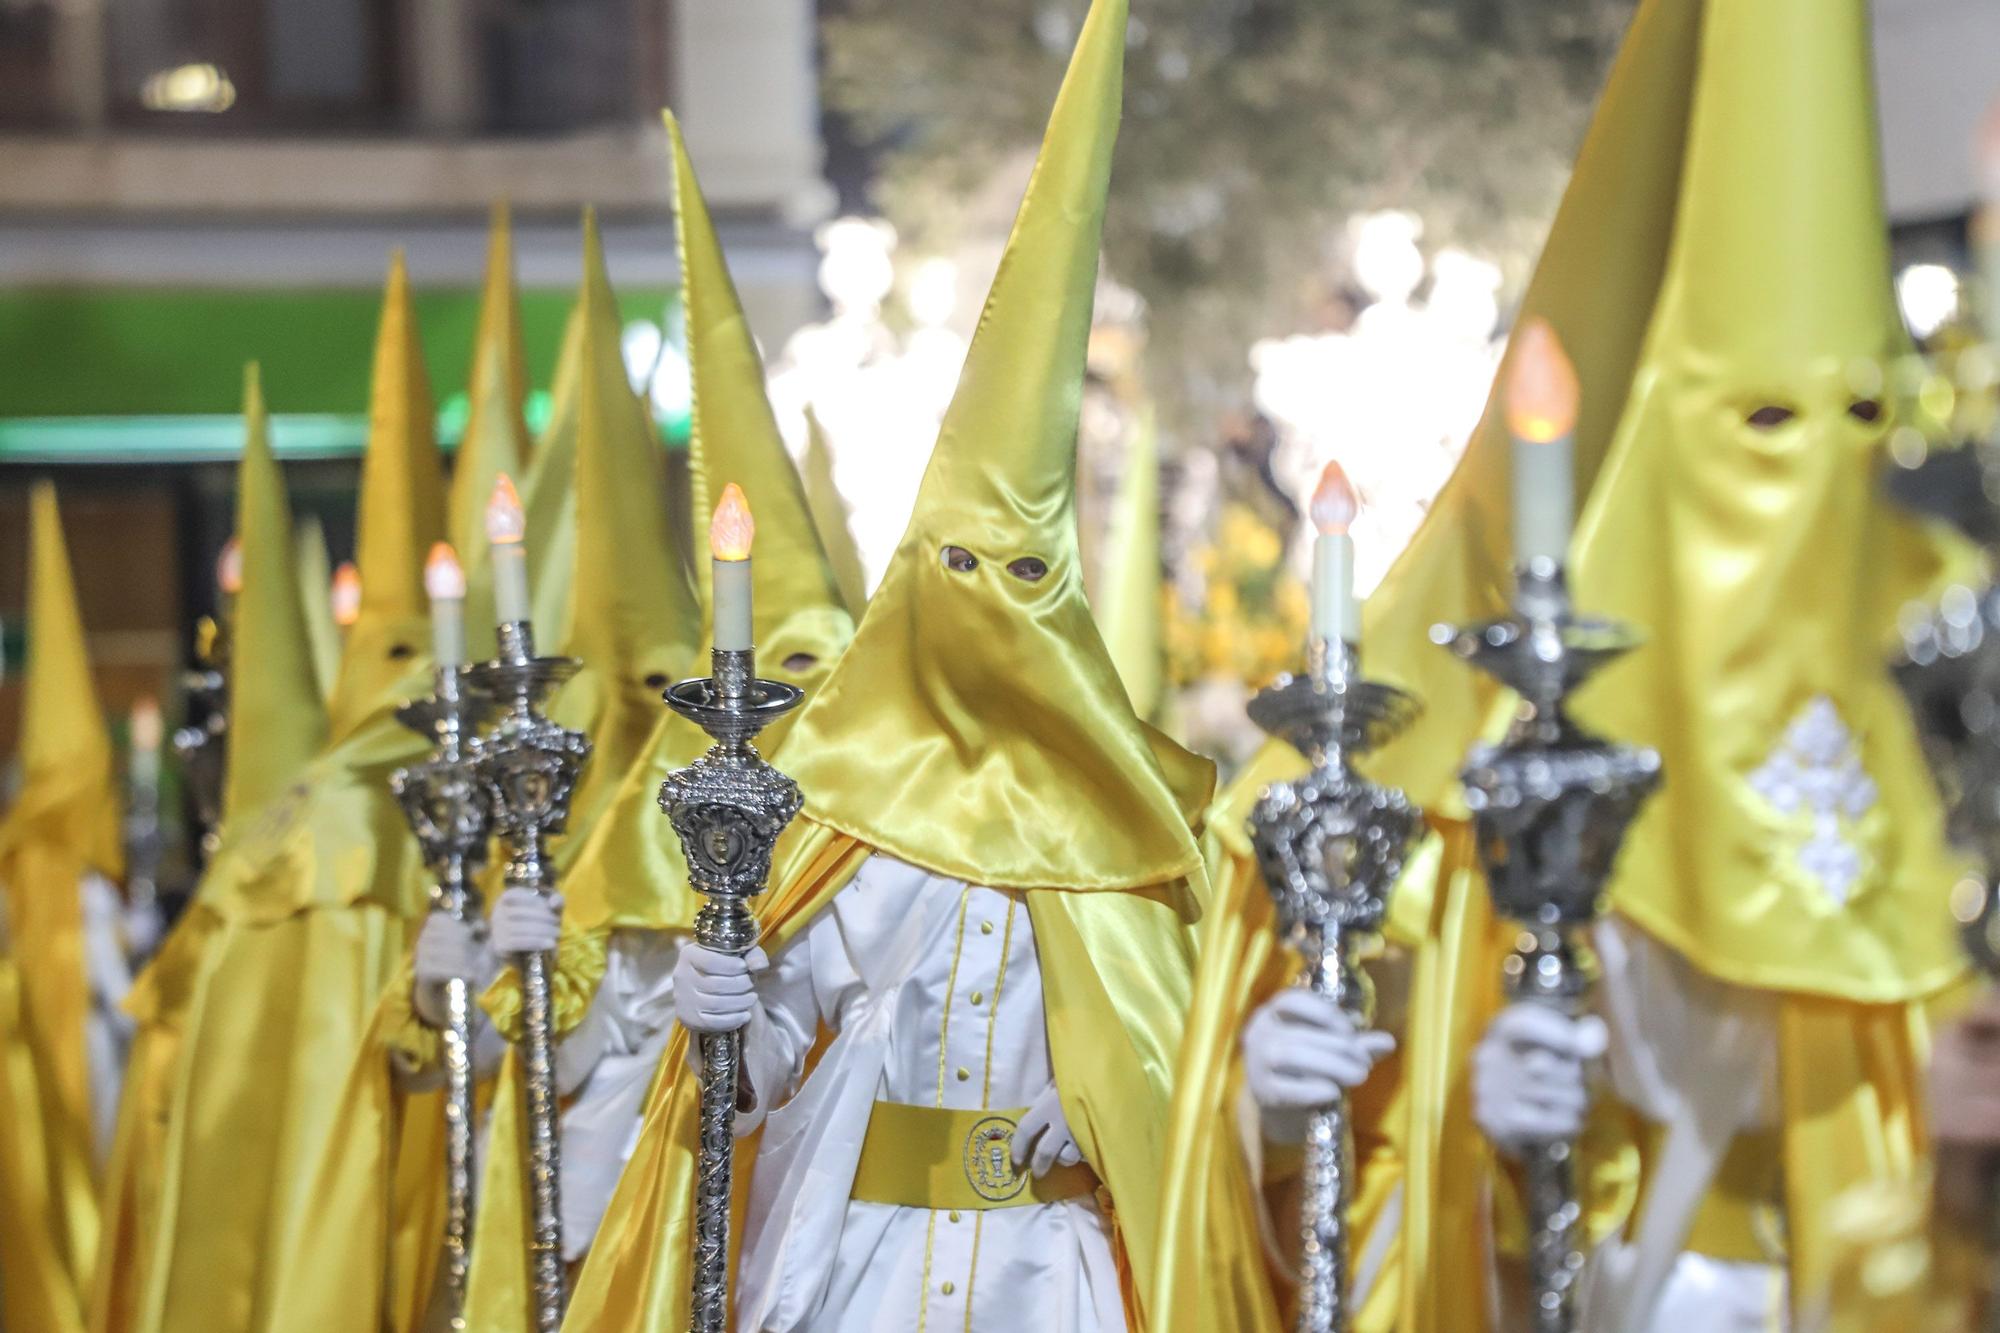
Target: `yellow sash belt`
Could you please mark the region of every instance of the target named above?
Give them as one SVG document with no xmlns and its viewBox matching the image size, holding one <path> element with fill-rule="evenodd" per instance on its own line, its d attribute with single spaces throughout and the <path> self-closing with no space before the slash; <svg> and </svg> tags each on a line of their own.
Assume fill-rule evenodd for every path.
<svg viewBox="0 0 2000 1333">
<path fill-rule="evenodd" d="M 1685 1246 L 1687 1251 L 1726 1261 L 1769 1264 L 1784 1264 L 1788 1249 L 1783 1220 L 1782 1161 L 1779 1137 L 1775 1129 L 1742 1133 L 1734 1139 L 1694 1217 Z M 1667 1133 L 1667 1127 L 1640 1121 L 1641 1174 L 1638 1197 L 1631 1214 L 1634 1225 L 1643 1212 Z"/>
<path fill-rule="evenodd" d="M 1026 1108 L 958 1110 L 879 1101 L 874 1105 L 850 1197 L 857 1201 L 926 1209 L 975 1211 L 1050 1203 L 1094 1193 L 1099 1181 L 1089 1165 L 1057 1166 L 1039 1178 L 1014 1170 L 1012 1136 Z"/>
</svg>

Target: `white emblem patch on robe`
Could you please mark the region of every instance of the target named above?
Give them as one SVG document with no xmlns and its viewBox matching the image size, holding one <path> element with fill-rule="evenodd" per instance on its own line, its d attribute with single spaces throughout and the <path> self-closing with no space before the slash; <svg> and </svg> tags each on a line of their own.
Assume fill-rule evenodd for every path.
<svg viewBox="0 0 2000 1333">
<path fill-rule="evenodd" d="M 1799 712 L 1766 762 L 1748 777 L 1751 787 L 1783 816 L 1810 815 L 1810 829 L 1794 848 L 1798 864 L 1836 904 L 1846 904 L 1864 869 L 1864 852 L 1851 835 L 1855 827 L 1877 801 L 1878 785 L 1865 773 L 1852 734 L 1830 698 L 1818 695 Z"/>
</svg>

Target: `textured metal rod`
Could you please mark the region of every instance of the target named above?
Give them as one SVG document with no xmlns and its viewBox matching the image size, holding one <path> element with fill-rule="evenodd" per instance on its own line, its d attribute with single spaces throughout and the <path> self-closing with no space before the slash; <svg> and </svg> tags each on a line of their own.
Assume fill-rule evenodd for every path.
<svg viewBox="0 0 2000 1333">
<path fill-rule="evenodd" d="M 1310 1115 L 1304 1146 L 1300 1222 L 1301 1256 L 1300 1304 L 1295 1324 L 1296 1333 L 1345 1333 L 1351 1301 L 1350 1246 L 1347 1224 L 1351 1190 L 1349 1110 L 1344 1096 Z M 1347 1007 L 1352 989 L 1338 928 L 1329 924 L 1302 978 L 1309 989 Z"/>
<path fill-rule="evenodd" d="M 741 1056 L 740 1032 L 702 1034 L 699 1042 L 702 1064 L 699 1173 L 696 1194 L 696 1227 L 692 1322 L 695 1333 L 728 1333 L 728 1258 L 730 1235 L 734 1123 Z"/>
<path fill-rule="evenodd" d="M 527 1145 L 532 1204 L 532 1230 L 529 1244 L 537 1333 L 556 1333 L 560 1329 L 565 1298 L 560 1205 L 559 1114 L 553 1067 L 553 1038 L 549 955 L 536 953 L 518 956 L 523 992 L 523 1047 Z"/>
<path fill-rule="evenodd" d="M 447 1022 L 442 1037 L 446 1086 L 445 1113 L 446 1129 L 446 1212 L 444 1246 L 444 1275 L 449 1329 L 459 1333 L 466 1328 L 464 1314 L 472 1233 L 472 1182 L 474 1174 L 474 1082 L 471 1064 L 471 1020 L 469 986 L 464 978 L 450 978 L 445 987 Z"/>
<path fill-rule="evenodd" d="M 756 946 L 761 928 L 746 904 L 766 888 L 774 846 L 803 801 L 796 783 L 764 762 L 750 742 L 763 726 L 798 704 L 802 696 L 796 687 L 755 677 L 753 650 L 713 650 L 710 677 L 679 683 L 665 693 L 668 705 L 704 729 L 716 744 L 694 763 L 669 775 L 661 785 L 658 803 L 672 821 L 688 863 L 692 885 L 705 900 L 694 922 L 694 940 L 705 949 L 741 956 Z M 689 1327 L 696 1333 L 728 1333 L 730 1316 L 729 1273 L 734 1132 L 741 1082 L 742 1034 L 700 1035 L 700 1113 Z"/>
<path fill-rule="evenodd" d="M 702 1034 L 699 1045 L 702 1065 L 692 1311 L 693 1333 L 728 1333 L 728 1282 L 735 1119 L 740 1084 L 742 1033 Z M 706 948 L 741 955 L 754 946 L 760 927 L 742 901 L 717 897 L 704 904 L 695 923 L 695 941 Z"/>
<path fill-rule="evenodd" d="M 1525 1192 L 1528 1276 L 1531 1300 L 1529 1327 L 1536 1333 L 1573 1333 L 1578 1328 L 1575 1295 L 1585 1261 L 1580 1232 L 1581 1208 L 1575 1182 L 1576 1143 L 1571 1139 L 1555 1139 L 1526 1144 L 1521 1153 Z M 1524 938 L 1535 944 L 1517 949 L 1507 965 L 1507 989 L 1511 998 L 1541 1004 L 1574 1019 L 1586 1011 L 1591 968 L 1583 962 L 1571 930 L 1559 927 L 1527 931 Z"/>
</svg>

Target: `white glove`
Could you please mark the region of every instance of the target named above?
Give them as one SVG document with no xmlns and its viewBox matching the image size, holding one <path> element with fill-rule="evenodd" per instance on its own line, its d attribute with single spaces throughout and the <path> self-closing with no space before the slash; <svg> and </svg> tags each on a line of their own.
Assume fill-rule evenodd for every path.
<svg viewBox="0 0 2000 1333">
<path fill-rule="evenodd" d="M 556 949 L 559 938 L 563 900 L 560 895 L 545 896 L 535 891 L 522 888 L 509 888 L 504 890 L 494 908 L 491 924 L 493 947 L 502 956 L 551 952 Z"/>
<path fill-rule="evenodd" d="M 498 959 L 476 923 L 460 921 L 445 912 L 433 911 L 427 918 L 417 940 L 413 963 L 414 978 L 413 1005 L 420 1020 L 433 1027 L 443 1027 L 447 1017 L 445 999 L 446 984 L 453 979 L 463 979 L 474 989 L 483 989 L 498 971 Z"/>
<path fill-rule="evenodd" d="M 1310 1114 L 1338 1101 L 1343 1092 L 1364 1084 L 1375 1063 L 1395 1049 L 1395 1037 L 1385 1032 L 1359 1030 L 1351 1017 L 1333 1000 L 1298 986 L 1283 990 L 1254 1013 L 1241 1036 L 1248 1090 L 1262 1113 L 1264 1137 L 1275 1143 L 1303 1143 Z"/>
<path fill-rule="evenodd" d="M 753 976 L 770 965 L 761 947 L 741 956 L 715 951 L 690 943 L 681 950 L 673 971 L 673 994 L 676 1016 L 683 1027 L 694 1033 L 718 1033 L 739 1030 L 749 1023 L 758 1003 Z"/>
<path fill-rule="evenodd" d="M 1476 1122 L 1493 1142 L 1511 1156 L 1530 1144 L 1577 1137 L 1581 1132 L 1590 1101 L 1586 1064 L 1604 1055 L 1607 1045 L 1606 1025 L 1594 1015 L 1573 1019 L 1546 1005 L 1527 1001 L 1513 1003 L 1492 1022 L 1474 1056 L 1474 1109 Z"/>
<path fill-rule="evenodd" d="M 1013 1137 L 1012 1160 L 1017 1167 L 1027 1163 L 1035 1177 L 1044 1176 L 1054 1165 L 1073 1166 L 1082 1161 L 1081 1153 L 1066 1119 L 1056 1087 L 1052 1081 L 1022 1118 Z"/>
</svg>

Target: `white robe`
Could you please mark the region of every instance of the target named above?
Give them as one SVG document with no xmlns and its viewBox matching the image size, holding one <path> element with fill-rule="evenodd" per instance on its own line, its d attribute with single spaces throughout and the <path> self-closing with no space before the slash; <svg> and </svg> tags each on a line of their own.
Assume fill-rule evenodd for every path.
<svg viewBox="0 0 2000 1333">
<path fill-rule="evenodd" d="M 739 1135 L 764 1125 L 739 1268 L 736 1327 L 761 1333 L 894 1333 L 898 1330 L 983 1333 L 1121 1333 L 1126 1324 L 1108 1222 L 1092 1197 L 992 1210 L 955 1212 L 852 1201 L 852 1184 L 872 1106 L 878 1100 L 965 1110 L 1028 1108 L 1052 1081 L 1038 960 L 1025 897 L 936 876 L 879 854 L 870 858 L 824 912 L 774 958 L 757 986 L 761 1005 L 745 1035 L 745 1070 L 758 1105 L 739 1118 Z M 835 1035 L 802 1087 L 799 1078 L 822 1025 Z"/>
<path fill-rule="evenodd" d="M 94 1152 L 100 1168 L 108 1161 L 116 1129 L 123 1072 L 134 1024 L 121 1007 L 132 986 L 131 966 L 125 949 L 124 906 L 119 890 L 105 877 L 89 871 L 80 881 L 83 956 L 90 1003 L 85 1035 L 89 1076 Z"/>
<path fill-rule="evenodd" d="M 1624 1300 L 1644 1297 L 1631 1289 L 1654 1272 L 1659 1290 L 1648 1319 L 1620 1319 L 1600 1299 L 1585 1299 L 1583 1327 L 1595 1331 L 1626 1323 L 1634 1333 L 1775 1333 L 1786 1328 L 1787 1284 L 1783 1264 L 1726 1261 L 1683 1250 L 1685 1228 L 1670 1226 L 1674 1192 L 1698 1200 L 1705 1191 L 1703 1169 L 1715 1156 L 1699 1144 L 1727 1145 L 1743 1132 L 1771 1130 L 1777 1122 L 1775 1010 L 1770 996 L 1713 980 L 1639 929 L 1610 916 L 1593 933 L 1603 972 L 1599 1008 L 1609 1026 L 1608 1075 L 1616 1095 L 1650 1121 L 1680 1136 L 1686 1154 L 1664 1165 L 1626 1242 L 1610 1241 L 1594 1258 L 1598 1281 L 1625 1288 Z M 1649 1227 L 1648 1215 L 1663 1214 Z"/>
<path fill-rule="evenodd" d="M 604 977 L 585 1017 L 556 1047 L 554 1065 L 558 1095 L 565 1100 L 560 1123 L 560 1191 L 565 1261 L 574 1263 L 589 1250 L 623 1168 L 637 1142 L 645 1094 L 669 1036 L 673 1020 L 672 973 L 684 935 L 620 929 L 610 936 Z M 507 1045 L 477 1005 L 473 1014 L 473 1061 L 475 1078 L 484 1082 L 497 1072 Z M 429 1091 L 443 1085 L 442 1065 L 412 1066 L 397 1058 L 394 1068 L 398 1086 L 412 1092 Z M 485 1161 L 489 1114 L 480 1124 L 475 1160 Z"/>
</svg>

